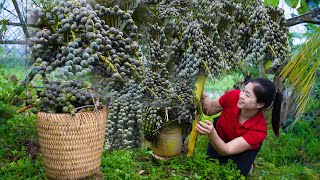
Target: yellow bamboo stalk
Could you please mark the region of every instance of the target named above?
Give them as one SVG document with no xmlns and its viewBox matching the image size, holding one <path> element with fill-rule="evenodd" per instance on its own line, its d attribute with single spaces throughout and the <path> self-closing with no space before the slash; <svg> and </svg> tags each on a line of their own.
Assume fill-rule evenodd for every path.
<svg viewBox="0 0 320 180">
<path fill-rule="evenodd" d="M 203 89 L 205 81 L 206 78 L 203 76 L 199 76 L 196 81 L 195 86 L 196 86 L 195 93 L 197 99 L 197 103 L 199 107 L 198 108 L 197 115 L 196 113 L 195 119 L 192 126 L 192 131 L 191 131 L 188 143 L 188 151 L 187 156 L 192 156 L 194 151 L 195 147 L 196 140 L 198 133 L 195 128 L 196 124 L 199 122 L 200 116 L 202 113 L 202 109 L 200 99 L 201 101 L 201 96 Z"/>
<path fill-rule="evenodd" d="M 192 131 L 191 131 L 188 143 L 188 151 L 187 156 L 192 156 L 194 152 L 195 146 L 196 141 L 198 133 L 195 128 L 196 124 L 199 123 L 200 115 L 201 114 L 196 114 L 195 119 L 192 126 Z"/>
</svg>

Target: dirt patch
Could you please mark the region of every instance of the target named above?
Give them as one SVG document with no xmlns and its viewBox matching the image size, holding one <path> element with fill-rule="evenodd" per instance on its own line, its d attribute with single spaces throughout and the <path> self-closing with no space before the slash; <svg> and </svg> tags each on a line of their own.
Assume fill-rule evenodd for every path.
<svg viewBox="0 0 320 180">
<path fill-rule="evenodd" d="M 26 155 L 30 155 L 34 161 L 35 158 L 36 159 L 40 152 L 40 147 L 39 143 L 31 140 L 27 140 L 26 143 Z"/>
</svg>

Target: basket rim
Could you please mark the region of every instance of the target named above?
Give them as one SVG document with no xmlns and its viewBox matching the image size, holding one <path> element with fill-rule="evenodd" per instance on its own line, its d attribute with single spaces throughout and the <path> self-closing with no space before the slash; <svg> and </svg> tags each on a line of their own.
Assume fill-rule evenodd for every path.
<svg viewBox="0 0 320 180">
<path fill-rule="evenodd" d="M 89 113 L 102 111 L 107 110 L 108 112 L 109 108 L 106 106 L 102 106 L 104 107 L 100 108 L 96 111 L 97 110 L 90 111 L 78 112 L 74 114 L 84 114 Z M 71 113 L 48 113 L 43 111 L 39 111 L 36 115 L 41 114 L 56 115 L 68 115 L 66 116 L 70 115 L 71 117 Z"/>
<path fill-rule="evenodd" d="M 103 107 L 105 108 L 95 111 L 79 112 L 72 115 L 69 113 L 54 113 L 38 112 L 36 115 L 37 128 L 40 124 L 44 125 L 57 126 L 62 126 L 74 124 L 75 125 L 79 125 L 79 124 L 92 122 L 94 124 L 99 121 L 103 121 L 104 118 L 101 119 L 97 121 L 89 120 L 91 119 L 86 119 L 78 121 L 74 121 L 74 119 L 82 119 L 82 117 L 87 116 L 91 116 L 96 115 L 97 117 L 108 116 L 109 109 L 107 107 Z"/>
</svg>

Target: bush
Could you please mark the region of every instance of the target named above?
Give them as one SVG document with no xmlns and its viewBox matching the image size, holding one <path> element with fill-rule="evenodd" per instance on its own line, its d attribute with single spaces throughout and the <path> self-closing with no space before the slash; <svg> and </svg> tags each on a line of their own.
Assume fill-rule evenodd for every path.
<svg viewBox="0 0 320 180">
<path fill-rule="evenodd" d="M 319 161 L 320 155 L 319 147 L 319 141 L 319 136 L 317 137 L 314 136 L 314 131 L 307 135 L 300 135 L 303 133 L 296 134 L 288 132 L 289 133 L 282 133 L 279 138 L 275 138 L 275 137 L 270 130 L 267 140 L 263 143 L 262 148 L 260 153 L 264 160 L 273 163 L 278 166 L 283 165 L 289 165 L 292 163 L 301 163 L 306 164 L 310 163 L 314 161 Z M 309 125 L 308 131 L 313 130 Z M 301 129 L 300 132 L 302 132 L 306 129 Z M 296 126 L 300 125 L 298 122 Z M 306 123 L 305 121 L 300 123 Z"/>
<path fill-rule="evenodd" d="M 10 111 L 14 108 L 2 102 L 0 104 L 0 112 L 5 112 L 6 116 L 1 118 L 0 125 L 0 162 L 2 162 L 0 165 L 0 177 L 4 179 L 44 179 L 45 177 L 44 168 L 42 158 L 39 154 L 39 145 L 35 142 L 37 142 L 37 137 L 35 119 L 35 115 L 27 116 L 19 115 L 15 114 L 15 111 Z"/>
<path fill-rule="evenodd" d="M 313 122 L 304 121 L 300 120 L 293 127 L 287 129 L 282 132 L 279 138 L 276 138 L 271 130 L 268 133 L 267 139 L 265 141 L 262 146 L 262 148 L 258 155 L 256 162 L 257 167 L 252 178 L 258 177 L 263 179 L 265 177 L 272 177 L 272 179 L 315 179 L 320 178 L 319 174 L 320 172 L 320 167 L 318 163 L 320 159 L 320 153 L 319 146 L 320 148 L 319 137 L 319 127 Z"/>
</svg>

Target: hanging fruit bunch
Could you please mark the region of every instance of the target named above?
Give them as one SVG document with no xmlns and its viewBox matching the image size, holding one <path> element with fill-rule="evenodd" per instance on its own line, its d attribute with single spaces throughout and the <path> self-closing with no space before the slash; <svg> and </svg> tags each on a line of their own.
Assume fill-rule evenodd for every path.
<svg viewBox="0 0 320 180">
<path fill-rule="evenodd" d="M 244 53 L 244 57 L 245 61 L 249 64 L 258 64 L 260 63 L 264 65 L 269 61 L 275 66 L 282 64 L 288 53 L 288 29 L 285 24 L 285 20 L 283 12 L 284 11 L 277 8 L 265 7 L 260 3 L 256 4 L 251 4 L 246 7 L 248 12 L 253 12 L 250 14 L 246 14 L 247 21 L 240 31 L 243 35 L 241 41 L 242 52 Z M 249 11 L 253 9 L 255 11 Z"/>
<path fill-rule="evenodd" d="M 215 27 L 212 28 L 212 34 L 217 34 L 211 38 L 222 53 L 222 57 L 227 64 L 227 67 L 221 66 L 225 69 L 229 69 L 228 66 L 232 69 L 239 68 L 245 71 L 249 66 L 258 67 L 259 65 L 266 65 L 266 63 L 270 62 L 274 65 L 281 64 L 287 56 L 288 52 L 288 29 L 285 24 L 285 18 L 282 9 L 264 6 L 263 2 L 254 0 L 245 2 L 241 1 L 234 1 L 222 0 L 220 1 L 201 1 L 195 2 L 195 16 L 198 16 L 208 22 L 212 21 Z M 207 63 L 210 69 L 214 68 L 209 61 Z"/>
<path fill-rule="evenodd" d="M 153 25 L 150 24 L 146 29 L 144 39 L 143 38 L 144 45 L 142 49 L 145 57 L 145 73 L 148 75 L 142 83 L 150 97 L 145 100 L 146 104 L 145 108 L 143 130 L 145 139 L 151 142 L 155 142 L 161 128 L 173 123 L 179 124 L 186 135 L 190 129 L 195 112 L 196 107 L 192 92 L 192 88 L 188 82 L 184 79 L 173 76 L 173 74 L 169 72 L 170 66 L 169 58 L 171 47 L 167 45 L 168 41 L 165 32 L 165 28 L 161 27 L 157 24 Z"/>
<path fill-rule="evenodd" d="M 253 66 L 257 67 L 259 63 L 264 65 L 270 61 L 275 65 L 282 63 L 288 54 L 288 31 L 285 25 L 285 19 L 282 11 L 277 8 L 265 7 L 262 2 L 258 1 L 247 1 L 249 2 L 221 0 L 222 1 L 199 1 L 193 2 L 192 8 L 186 3 L 180 3 L 176 11 L 181 13 L 181 6 L 185 5 L 190 11 L 183 15 L 178 13 L 169 17 L 170 21 L 166 21 L 160 25 L 170 29 L 165 31 L 170 33 L 170 40 L 172 49 L 169 57 L 171 62 L 173 62 L 172 68 L 178 76 L 195 80 L 196 75 L 205 75 L 209 73 L 214 76 L 220 75 L 230 70 L 242 69 L 249 66 Z M 157 5 L 163 10 L 175 8 L 174 4 L 163 1 Z"/>
<path fill-rule="evenodd" d="M 124 87 L 117 89 L 111 89 L 110 95 L 112 98 L 109 107 L 109 112 L 107 120 L 106 136 L 107 138 L 106 149 L 110 150 L 115 149 L 128 149 L 133 148 L 140 147 L 144 141 L 143 136 L 143 128 L 142 128 L 144 120 L 143 117 L 144 109 L 143 105 L 144 103 L 142 100 L 145 93 L 145 89 L 141 85 L 131 79 Z"/>
<path fill-rule="evenodd" d="M 39 30 L 32 39 L 34 43 L 32 49 L 32 57 L 34 60 L 34 67 L 28 77 L 29 81 L 33 79 L 35 75 L 40 75 L 44 88 L 35 99 L 33 106 L 42 111 L 49 112 L 76 112 L 77 108 L 84 106 L 88 107 L 106 103 L 105 91 L 101 89 L 102 86 L 94 82 L 115 81 L 121 84 L 125 83 L 130 80 L 139 80 L 143 73 L 137 39 L 138 37 L 137 28 L 129 14 L 121 10 L 116 6 L 112 8 L 107 8 L 97 4 L 94 9 L 84 0 L 79 1 L 54 1 L 54 4 L 46 9 L 36 9 L 34 13 L 40 17 L 37 23 Z M 116 25 L 107 22 L 102 19 L 109 16 L 117 16 L 125 22 L 127 33 L 120 31 Z"/>
</svg>

